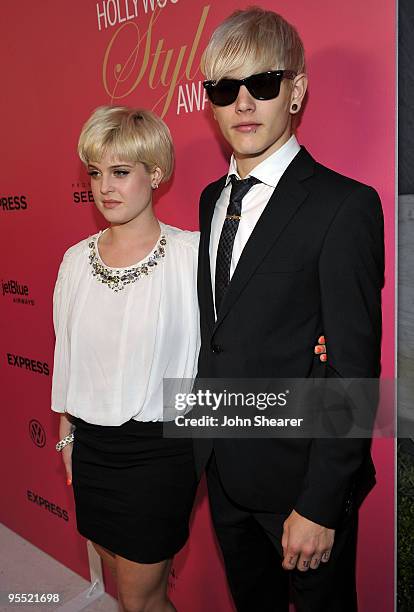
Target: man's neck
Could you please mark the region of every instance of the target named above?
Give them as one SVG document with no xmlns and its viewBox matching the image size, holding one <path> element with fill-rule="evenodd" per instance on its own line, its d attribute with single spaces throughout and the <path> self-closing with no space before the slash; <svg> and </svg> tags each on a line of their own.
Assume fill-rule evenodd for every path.
<svg viewBox="0 0 414 612">
<path fill-rule="evenodd" d="M 233 155 L 236 163 L 238 174 L 242 180 L 249 175 L 256 167 L 271 156 L 278 151 L 289 141 L 293 134 L 289 133 L 282 141 L 279 141 L 265 151 L 254 155 L 243 155 L 233 151 Z"/>
</svg>

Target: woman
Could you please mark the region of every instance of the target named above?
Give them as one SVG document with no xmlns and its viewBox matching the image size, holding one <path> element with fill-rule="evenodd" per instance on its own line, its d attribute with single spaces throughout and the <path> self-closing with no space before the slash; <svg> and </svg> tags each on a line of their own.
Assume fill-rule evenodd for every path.
<svg viewBox="0 0 414 612">
<path fill-rule="evenodd" d="M 120 603 L 124 610 L 174 610 L 166 594 L 170 561 L 188 538 L 188 523 L 196 487 L 191 440 L 172 440 L 162 438 L 162 378 L 194 377 L 199 340 L 196 280 L 197 234 L 176 229 L 160 223 L 155 216 L 152 205 L 152 192 L 172 175 L 173 149 L 169 130 L 163 122 L 150 112 L 131 109 L 103 107 L 95 111 L 83 128 L 79 142 L 79 154 L 91 177 L 91 186 L 96 206 L 109 224 L 107 229 L 71 247 L 66 253 L 60 268 L 54 296 L 54 318 L 56 333 L 56 348 L 51 409 L 61 413 L 60 436 L 63 440 L 77 427 L 72 459 L 70 443 L 62 449 L 70 478 L 70 460 L 73 464 L 73 481 L 79 532 L 93 542 L 95 547 L 116 573 Z"/>
<path fill-rule="evenodd" d="M 58 449 L 62 451 L 69 484 L 73 483 L 79 532 L 89 539 L 116 576 L 121 608 L 128 611 L 139 610 L 166 612 L 176 609 L 167 596 L 167 581 L 171 560 L 185 543 L 196 486 L 191 440 L 162 438 L 163 405 L 162 388 L 164 378 L 191 378 L 195 376 L 199 341 L 199 331 L 196 280 L 198 233 L 183 231 L 161 223 L 155 216 L 152 204 L 152 192 L 171 177 L 173 166 L 173 148 L 168 127 L 151 112 L 121 107 L 103 107 L 96 110 L 84 126 L 80 136 L 78 151 L 91 177 L 91 186 L 96 206 L 109 225 L 107 229 L 76 244 L 65 253 L 59 272 L 54 295 L 54 317 L 56 343 L 51 409 L 61 414 Z"/>
</svg>

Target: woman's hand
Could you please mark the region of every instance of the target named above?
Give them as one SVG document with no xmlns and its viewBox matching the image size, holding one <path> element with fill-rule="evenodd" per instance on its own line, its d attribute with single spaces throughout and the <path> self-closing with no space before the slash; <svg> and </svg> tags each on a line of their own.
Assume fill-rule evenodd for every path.
<svg viewBox="0 0 414 612">
<path fill-rule="evenodd" d="M 66 473 L 66 478 L 67 478 L 66 482 L 69 487 L 72 483 L 72 457 L 73 443 L 69 443 L 61 452 L 63 461 Z"/>
<path fill-rule="evenodd" d="M 314 350 L 315 354 L 319 354 L 320 361 L 325 362 L 327 361 L 326 344 L 325 338 L 323 335 L 318 338 L 318 344 L 316 345 Z"/>
<path fill-rule="evenodd" d="M 63 448 L 61 452 L 66 474 L 66 482 L 69 487 L 72 483 L 72 457 L 73 443 L 69 443 Z M 61 415 L 59 430 L 59 436 L 60 440 L 61 440 L 73 432 L 75 428 L 69 419 L 66 413 Z"/>
</svg>

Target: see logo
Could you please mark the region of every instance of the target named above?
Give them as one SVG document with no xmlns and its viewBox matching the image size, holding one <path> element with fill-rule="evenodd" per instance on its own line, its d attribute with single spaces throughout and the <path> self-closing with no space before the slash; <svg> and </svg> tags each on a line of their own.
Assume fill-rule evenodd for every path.
<svg viewBox="0 0 414 612">
<path fill-rule="evenodd" d="M 37 447 L 41 448 L 45 446 L 46 442 L 46 435 L 44 430 L 42 426 L 38 420 L 32 419 L 29 424 L 29 430 L 30 436 L 33 442 Z"/>
</svg>

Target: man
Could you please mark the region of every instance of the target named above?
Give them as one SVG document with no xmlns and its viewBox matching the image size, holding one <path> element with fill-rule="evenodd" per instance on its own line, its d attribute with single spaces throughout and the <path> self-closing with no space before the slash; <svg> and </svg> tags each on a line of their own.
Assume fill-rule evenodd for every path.
<svg viewBox="0 0 414 612">
<path fill-rule="evenodd" d="M 275 13 L 255 8 L 233 13 L 213 34 L 204 57 L 205 87 L 221 132 L 233 150 L 228 174 L 205 188 L 200 203 L 199 296 L 202 340 L 198 378 L 298 378 L 317 377 L 372 378 L 380 375 L 381 291 L 383 280 L 383 222 L 380 201 L 373 189 L 320 166 L 293 136 L 293 123 L 302 106 L 307 86 L 303 45 L 295 29 Z M 222 439 L 197 441 L 196 454 L 200 470 L 206 465 L 212 517 L 222 551 L 231 590 L 238 612 L 264 612 L 288 609 L 289 577 L 297 611 L 351 612 L 357 609 L 355 574 L 357 507 L 375 482 L 368 440 L 358 439 L 277 439 Z M 325 333 L 329 352 L 328 366 L 313 357 L 314 340 Z"/>
</svg>

